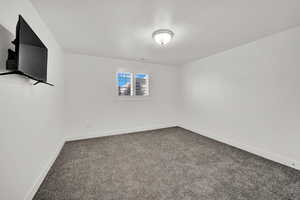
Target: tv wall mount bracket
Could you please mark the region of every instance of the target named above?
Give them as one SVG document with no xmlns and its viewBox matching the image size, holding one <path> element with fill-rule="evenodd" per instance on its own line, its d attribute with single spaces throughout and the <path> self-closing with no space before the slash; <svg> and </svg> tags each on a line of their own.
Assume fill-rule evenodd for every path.
<svg viewBox="0 0 300 200">
<path fill-rule="evenodd" d="M 10 75 L 15 74 L 24 76 L 35 81 L 37 81 L 32 85 L 38 85 L 36 84 L 42 83 L 48 85 L 53 86 L 55 85 L 47 82 L 41 81 L 43 80 L 38 80 L 28 75 L 23 73 L 24 72 L 16 71 L 9 71 L 11 72 L 0 73 L 0 76 Z"/>
</svg>

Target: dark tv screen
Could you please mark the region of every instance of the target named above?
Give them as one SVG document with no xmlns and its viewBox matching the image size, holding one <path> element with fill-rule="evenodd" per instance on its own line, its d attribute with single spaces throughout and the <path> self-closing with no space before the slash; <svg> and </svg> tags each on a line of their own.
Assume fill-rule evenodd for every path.
<svg viewBox="0 0 300 200">
<path fill-rule="evenodd" d="M 48 52 L 47 48 L 39 38 L 34 32 L 25 20 L 20 15 L 17 27 L 16 40 L 16 50 L 18 61 L 18 71 L 19 71 L 31 77 L 36 80 L 40 81 L 47 82 L 47 62 Z"/>
</svg>

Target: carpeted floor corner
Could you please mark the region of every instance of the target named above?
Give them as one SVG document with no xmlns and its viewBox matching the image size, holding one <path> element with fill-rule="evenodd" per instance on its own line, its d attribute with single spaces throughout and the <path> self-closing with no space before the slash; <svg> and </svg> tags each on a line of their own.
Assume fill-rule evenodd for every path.
<svg viewBox="0 0 300 200">
<path fill-rule="evenodd" d="M 117 136 L 113 136 L 65 143 L 63 149 L 34 198 L 34 200 L 300 200 L 300 171 L 290 168 L 218 142 L 178 127 L 169 128 Z"/>
</svg>

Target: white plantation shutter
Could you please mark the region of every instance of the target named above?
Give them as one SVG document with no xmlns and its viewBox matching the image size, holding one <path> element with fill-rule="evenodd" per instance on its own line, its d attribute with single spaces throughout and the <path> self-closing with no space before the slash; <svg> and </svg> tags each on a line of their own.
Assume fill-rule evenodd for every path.
<svg viewBox="0 0 300 200">
<path fill-rule="evenodd" d="M 133 74 L 128 72 L 118 72 L 117 75 L 118 93 L 119 96 L 132 96 L 133 94 Z"/>
<path fill-rule="evenodd" d="M 149 75 L 147 74 L 142 74 L 138 73 L 140 74 L 135 74 L 135 95 L 138 96 L 148 96 L 149 94 Z"/>
<path fill-rule="evenodd" d="M 117 72 L 117 80 L 118 96 L 134 96 L 132 95 L 139 96 L 149 96 L 149 74 L 137 73 L 133 76 L 133 73 L 129 72 Z"/>
</svg>

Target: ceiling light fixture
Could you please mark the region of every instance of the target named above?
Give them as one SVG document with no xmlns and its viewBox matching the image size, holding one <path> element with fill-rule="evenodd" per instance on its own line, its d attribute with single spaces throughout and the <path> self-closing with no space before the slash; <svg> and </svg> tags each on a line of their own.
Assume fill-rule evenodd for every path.
<svg viewBox="0 0 300 200">
<path fill-rule="evenodd" d="M 165 29 L 160 29 L 153 32 L 152 36 L 153 38 L 159 45 L 164 46 L 171 41 L 171 40 L 174 36 L 174 34 L 171 30 Z"/>
</svg>

